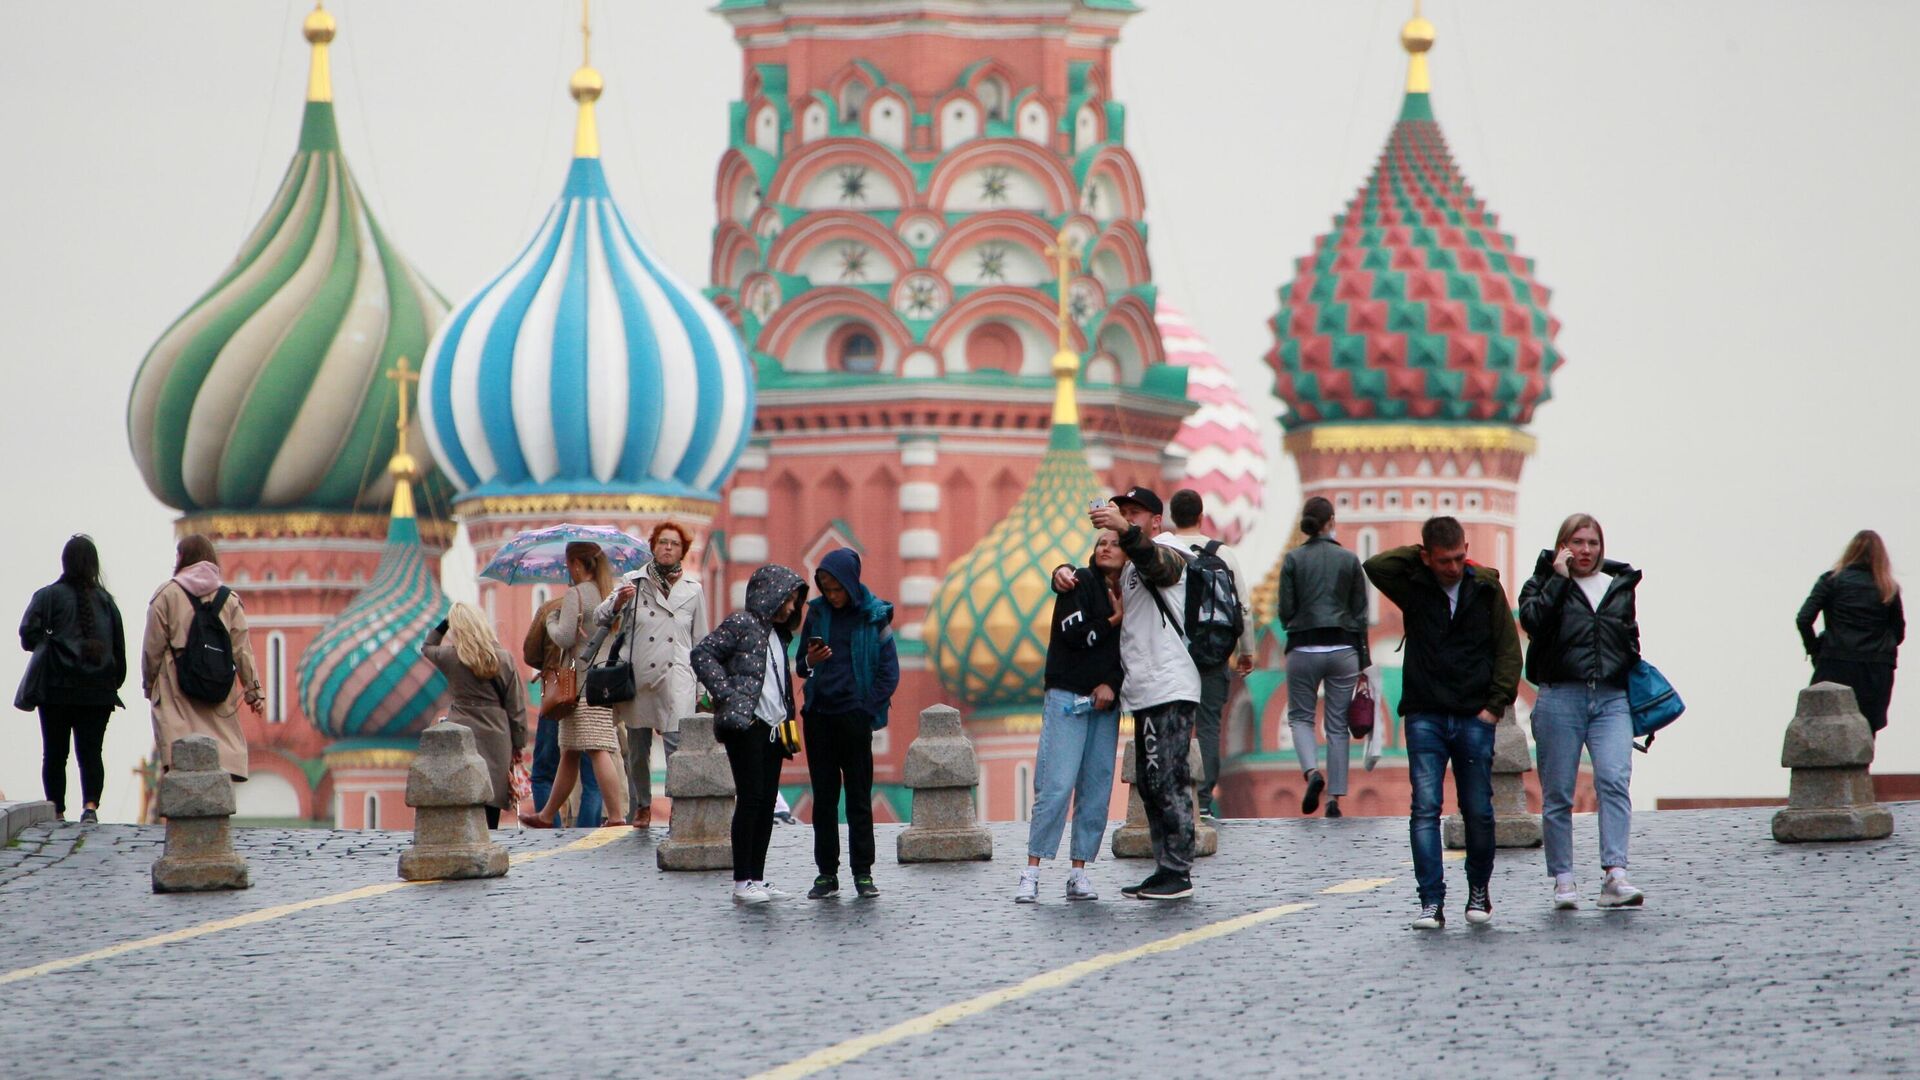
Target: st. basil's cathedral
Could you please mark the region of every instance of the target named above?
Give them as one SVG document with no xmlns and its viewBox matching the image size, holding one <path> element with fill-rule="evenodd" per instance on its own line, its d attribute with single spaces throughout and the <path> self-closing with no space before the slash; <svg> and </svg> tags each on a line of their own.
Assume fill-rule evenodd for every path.
<svg viewBox="0 0 1920 1080">
<path fill-rule="evenodd" d="M 716 182 L 712 252 L 705 289 L 658 258 L 612 197 L 601 161 L 597 108 L 618 108 L 620 73 L 592 66 L 590 23 L 568 91 L 577 103 L 573 158 L 563 188 L 532 237 L 500 237 L 509 261 L 445 299 L 369 212 L 342 151 L 328 57 L 336 20 L 318 4 L 302 27 L 311 47 L 307 102 L 286 178 L 233 262 L 151 348 L 128 402 L 129 443 L 150 491 L 180 513 L 177 531 L 209 534 L 248 610 L 268 702 L 263 718 L 243 714 L 254 778 L 240 789 L 242 818 L 391 829 L 412 824 L 401 795 L 418 734 L 444 711 L 444 684 L 417 649 L 444 611 L 442 556 L 463 524 L 479 569 L 515 532 L 568 521 L 613 525 L 640 535 L 667 519 L 686 525 L 715 621 L 739 603 L 749 574 L 768 562 L 811 572 L 832 548 L 858 549 L 868 586 L 893 601 L 902 675 L 889 727 L 876 735 L 876 819 L 907 818 L 901 767 L 921 709 L 941 701 L 961 708 L 981 759 L 980 816 L 1006 820 L 1028 815 L 1051 602 L 1046 571 L 1091 551 L 1088 498 L 1137 484 L 1202 492 L 1211 536 L 1292 533 L 1295 506 L 1263 506 L 1269 463 L 1249 403 L 1226 364 L 1155 285 L 1147 219 L 1150 184 L 1126 147 L 1126 106 L 1112 95 L 1112 71 L 1132 0 L 721 0 L 743 58 Z M 1344 542 L 1363 556 L 1411 540 L 1430 514 L 1459 516 L 1477 554 L 1512 580 L 1518 479 L 1533 442 L 1524 429 L 1559 363 L 1546 291 L 1455 166 L 1433 114 L 1425 62 L 1434 28 L 1417 15 L 1402 31 L 1410 62 L 1403 110 L 1367 183 L 1280 289 L 1270 364 L 1302 490 L 1335 501 Z M 1229 704 L 1219 800 L 1231 817 L 1297 813 L 1299 772 L 1285 738 L 1284 635 L 1273 621 L 1277 566 L 1253 592 L 1261 655 Z M 1349 813 L 1403 814 L 1408 786 L 1396 727 L 1377 770 L 1354 770 Z M 480 582 L 481 603 L 510 644 L 556 587 Z M 1384 604 L 1372 633 L 1389 703 L 1397 696 L 1398 613 Z M 790 762 L 782 783 L 801 818 L 810 812 L 804 763 Z"/>
</svg>

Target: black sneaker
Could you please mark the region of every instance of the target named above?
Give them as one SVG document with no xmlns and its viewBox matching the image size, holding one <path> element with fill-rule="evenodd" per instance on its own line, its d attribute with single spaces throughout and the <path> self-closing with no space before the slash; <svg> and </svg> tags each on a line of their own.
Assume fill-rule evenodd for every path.
<svg viewBox="0 0 1920 1080">
<path fill-rule="evenodd" d="M 807 894 L 807 899 L 818 900 L 835 896 L 839 893 L 838 877 L 822 875 L 817 877 Z"/>
<path fill-rule="evenodd" d="M 1341 809 L 1338 797 L 1333 797 L 1328 800 L 1327 806 L 1325 812 L 1325 818 L 1334 819 L 1342 818 L 1344 815 Z"/>
<path fill-rule="evenodd" d="M 1142 891 L 1149 887 L 1161 885 L 1166 880 L 1167 872 L 1157 868 L 1149 877 L 1137 884 L 1122 887 L 1120 891 L 1125 898 L 1139 899 Z"/>
<path fill-rule="evenodd" d="M 1308 782 L 1305 794 L 1302 801 L 1302 814 L 1307 815 L 1312 815 L 1318 810 L 1322 793 L 1325 787 L 1325 779 L 1318 769 L 1308 772 Z"/>
<path fill-rule="evenodd" d="M 98 824 L 98 818 L 96 810 L 90 808 L 84 810 L 78 822 L 83 825 L 94 825 Z"/>
<path fill-rule="evenodd" d="M 878 897 L 880 892 L 871 875 L 859 875 L 854 878 L 855 889 L 860 898 L 869 899 Z"/>
<path fill-rule="evenodd" d="M 1136 895 L 1136 899 L 1149 900 L 1171 900 L 1190 897 L 1194 891 L 1189 874 L 1167 873 L 1159 884 L 1145 886 Z"/>
<path fill-rule="evenodd" d="M 1429 930 L 1439 930 L 1445 928 L 1445 919 L 1442 903 L 1422 904 L 1419 916 L 1410 925 L 1412 929 Z"/>
<path fill-rule="evenodd" d="M 1470 924 L 1483 925 L 1491 921 L 1493 911 L 1488 888 L 1484 886 L 1470 888 L 1469 901 L 1466 906 L 1466 918 Z"/>
</svg>

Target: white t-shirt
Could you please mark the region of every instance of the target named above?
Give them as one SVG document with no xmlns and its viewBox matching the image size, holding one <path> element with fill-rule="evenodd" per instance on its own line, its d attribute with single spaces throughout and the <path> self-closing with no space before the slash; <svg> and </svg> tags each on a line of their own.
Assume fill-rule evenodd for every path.
<svg viewBox="0 0 1920 1080">
<path fill-rule="evenodd" d="M 789 677 L 787 671 L 787 658 L 778 634 L 770 632 L 767 639 L 768 655 L 761 693 L 755 712 L 755 717 L 771 726 L 777 726 L 787 720 L 785 689 Z"/>
<path fill-rule="evenodd" d="M 1458 595 L 1464 576 L 1460 581 L 1456 581 L 1453 585 L 1444 587 L 1443 590 L 1448 600 L 1450 617 L 1454 614 L 1457 608 Z"/>
<path fill-rule="evenodd" d="M 1586 595 L 1591 607 L 1597 611 L 1610 583 L 1610 574 L 1597 571 L 1583 577 L 1573 577 L 1574 581 Z"/>
</svg>

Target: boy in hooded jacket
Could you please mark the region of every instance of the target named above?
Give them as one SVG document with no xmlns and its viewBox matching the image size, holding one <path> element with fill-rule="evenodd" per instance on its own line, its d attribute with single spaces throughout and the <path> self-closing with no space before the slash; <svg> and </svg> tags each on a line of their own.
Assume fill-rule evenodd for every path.
<svg viewBox="0 0 1920 1080">
<path fill-rule="evenodd" d="M 856 890 L 863 899 L 880 895 L 871 875 L 876 852 L 872 809 L 873 733 L 887 725 L 891 697 L 900 681 L 897 653 L 891 630 L 892 605 L 876 597 L 861 581 L 861 560 L 856 550 L 842 547 L 825 555 L 813 581 L 820 595 L 809 602 L 801 636 L 803 648 L 796 670 L 804 681 L 803 732 L 813 796 L 814 847 L 818 876 L 807 896 L 820 900 L 838 894 L 840 796 L 845 791 L 850 862 Z"/>
</svg>

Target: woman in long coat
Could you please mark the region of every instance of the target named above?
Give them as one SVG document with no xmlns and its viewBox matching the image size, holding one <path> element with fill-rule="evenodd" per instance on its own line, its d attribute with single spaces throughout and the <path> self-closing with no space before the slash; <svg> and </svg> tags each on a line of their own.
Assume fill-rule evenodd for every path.
<svg viewBox="0 0 1920 1080">
<path fill-rule="evenodd" d="M 552 828 L 561 807 L 578 781 L 583 757 L 597 777 L 606 811 L 604 826 L 628 825 L 624 814 L 626 795 L 622 770 L 615 760 L 621 752 L 612 708 L 589 705 L 582 697 L 561 715 L 558 734 L 561 755 L 554 783 L 545 806 L 520 820 L 523 827 Z M 603 550 L 595 543 L 577 542 L 566 545 L 566 557 L 572 584 L 558 611 L 547 616 L 547 634 L 574 669 L 581 682 L 606 645 L 592 630 L 592 611 L 613 591 L 611 567 Z"/>
<path fill-rule="evenodd" d="M 189 735 L 209 735 L 217 742 L 222 766 L 237 782 L 248 779 L 248 748 L 238 713 L 242 700 L 259 717 L 263 701 L 244 609 L 237 593 L 228 592 L 218 614 L 229 635 L 237 675 L 225 701 L 214 703 L 191 698 L 180 689 L 174 655 L 185 648 L 197 601 L 210 601 L 223 587 L 218 557 L 211 540 L 195 533 L 178 541 L 175 573 L 149 601 L 142 653 L 143 692 L 151 704 L 158 755 L 163 771 L 171 767 L 172 743 Z"/>
<path fill-rule="evenodd" d="M 526 694 L 512 659 L 501 646 L 486 619 L 469 604 L 454 604 L 447 619 L 429 634 L 421 654 L 448 678 L 450 705 L 445 719 L 471 729 L 479 755 L 484 759 L 494 788 L 486 806 L 488 828 L 498 828 L 501 810 L 512 805 L 511 767 L 516 754 L 527 744 Z"/>
</svg>

